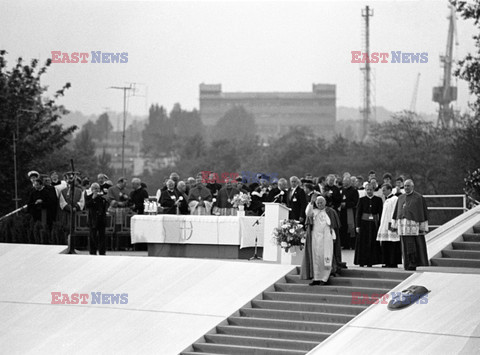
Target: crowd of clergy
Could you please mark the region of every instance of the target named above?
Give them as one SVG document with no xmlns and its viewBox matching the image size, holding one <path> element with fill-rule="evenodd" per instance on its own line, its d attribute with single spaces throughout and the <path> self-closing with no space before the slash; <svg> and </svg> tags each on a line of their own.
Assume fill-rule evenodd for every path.
<svg viewBox="0 0 480 355">
<path fill-rule="evenodd" d="M 182 180 L 177 173 L 172 172 L 154 196 L 150 196 L 144 183 L 138 178 L 133 178 L 129 189 L 127 178 L 119 177 L 114 185 L 105 174 L 98 174 L 96 182 L 78 178 L 74 172 L 66 172 L 62 181 L 56 172 L 46 176 L 32 170 L 28 175 L 33 185 L 27 205 L 28 212 L 32 215 L 37 242 L 62 244 L 55 235 L 55 225 L 62 225 L 68 229 L 70 212 L 87 209 L 92 234 L 91 243 L 101 254 L 105 254 L 105 214 L 110 213 L 120 224 L 126 213 L 144 214 L 145 201 L 156 200 L 159 213 L 231 216 L 237 215 L 239 207 L 237 196 L 244 194 L 248 197 L 244 206 L 247 215 L 260 216 L 264 213 L 264 202 L 282 203 L 290 209 L 289 218 L 300 221 L 307 231 L 305 258 L 302 269 L 302 277 L 313 280 L 312 285 L 327 283 L 329 278 L 338 274 L 346 265 L 342 260 L 341 249 L 355 249 L 354 264 L 363 267 L 378 265 L 389 268 L 396 268 L 401 263 L 408 270 L 415 270 L 417 266 L 428 265 L 425 240 L 425 235 L 428 231 L 427 208 L 424 197 L 414 190 L 414 182 L 401 176 L 393 179 L 390 173 L 385 173 L 380 180 L 374 171 L 370 171 L 366 178 L 345 173 L 341 176 L 333 174 L 317 177 L 307 173 L 302 177 L 279 178 L 260 173 L 251 175 L 247 178 L 238 175 L 218 181 L 218 175 L 212 173 L 206 178 L 205 172 Z"/>
</svg>

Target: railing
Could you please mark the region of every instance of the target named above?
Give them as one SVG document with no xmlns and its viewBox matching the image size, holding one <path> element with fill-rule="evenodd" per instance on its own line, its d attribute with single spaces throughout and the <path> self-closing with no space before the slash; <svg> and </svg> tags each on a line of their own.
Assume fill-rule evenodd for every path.
<svg viewBox="0 0 480 355">
<path fill-rule="evenodd" d="M 437 199 L 441 198 L 441 199 L 445 198 L 450 199 L 462 199 L 462 206 L 454 206 L 450 207 L 440 206 L 429 206 L 428 209 L 430 211 L 461 211 L 461 213 L 468 211 L 467 204 L 467 196 L 464 194 L 457 194 L 455 195 L 423 195 L 427 200 L 427 206 L 428 204 L 428 199 Z M 431 228 L 437 228 L 444 224 L 441 224 L 437 225 L 433 224 L 429 224 L 430 229 Z"/>
</svg>

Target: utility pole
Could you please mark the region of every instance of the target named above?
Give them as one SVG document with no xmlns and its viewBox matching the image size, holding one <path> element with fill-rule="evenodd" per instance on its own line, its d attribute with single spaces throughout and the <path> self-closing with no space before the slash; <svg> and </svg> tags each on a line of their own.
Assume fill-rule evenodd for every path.
<svg viewBox="0 0 480 355">
<path fill-rule="evenodd" d="M 417 113 L 416 112 L 416 103 L 417 99 L 418 91 L 420 76 L 422 74 L 418 73 L 417 76 L 416 82 L 414 88 L 413 95 L 412 93 L 412 98 L 409 111 L 413 114 Z"/>
<path fill-rule="evenodd" d="M 116 89 L 123 90 L 124 95 L 123 116 L 123 121 L 122 142 L 122 169 L 121 167 L 122 172 L 122 176 L 125 176 L 125 164 L 124 159 L 125 141 L 126 121 L 126 106 L 127 90 L 132 90 L 134 89 L 131 84 L 127 87 L 117 87 L 113 86 L 109 88 L 112 89 Z"/>
<path fill-rule="evenodd" d="M 364 71 L 364 91 L 363 108 L 361 111 L 363 115 L 363 125 L 362 140 L 364 140 L 368 133 L 368 127 L 370 118 L 371 108 L 371 80 L 370 76 L 371 72 L 370 63 L 369 59 L 370 59 L 369 26 L 369 17 L 373 17 L 373 8 L 371 11 L 368 5 L 363 9 L 361 14 L 365 19 L 365 51 L 367 60 L 365 62 L 365 67 L 360 69 Z"/>
</svg>

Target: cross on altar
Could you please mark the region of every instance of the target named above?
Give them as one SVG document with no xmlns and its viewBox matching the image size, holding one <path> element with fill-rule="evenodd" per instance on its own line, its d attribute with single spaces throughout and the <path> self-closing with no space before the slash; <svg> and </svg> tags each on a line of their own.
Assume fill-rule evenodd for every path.
<svg viewBox="0 0 480 355">
<path fill-rule="evenodd" d="M 180 228 L 182 232 L 182 239 L 186 241 L 187 240 L 188 240 L 192 237 L 193 231 L 193 226 L 191 221 L 188 221 L 184 220 L 183 222 L 182 220 L 182 224 Z M 190 233 L 188 237 L 186 237 L 187 232 L 185 231 L 190 231 Z M 189 227 L 187 227 L 187 222 L 189 225 Z"/>
</svg>

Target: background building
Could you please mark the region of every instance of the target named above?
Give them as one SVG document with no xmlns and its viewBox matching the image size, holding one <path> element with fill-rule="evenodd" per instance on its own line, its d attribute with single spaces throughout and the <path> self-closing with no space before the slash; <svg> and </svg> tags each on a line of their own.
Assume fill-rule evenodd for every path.
<svg viewBox="0 0 480 355">
<path fill-rule="evenodd" d="M 276 137 L 287 132 L 293 127 L 303 127 L 308 126 L 309 131 L 316 135 L 328 138 L 335 134 L 336 111 L 336 85 L 326 84 L 313 84 L 311 92 L 276 92 L 264 93 L 256 92 L 252 93 L 236 92 L 228 93 L 222 91 L 221 84 L 202 84 L 200 86 L 200 115 L 205 126 L 213 126 L 228 110 L 237 105 L 241 105 L 248 111 L 254 115 L 259 135 L 263 138 Z"/>
</svg>

